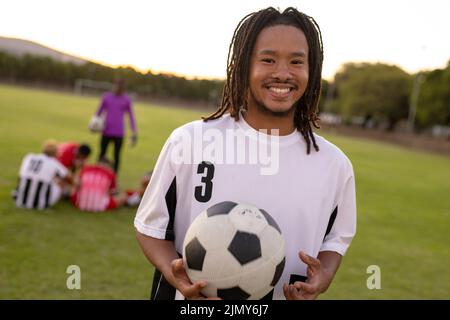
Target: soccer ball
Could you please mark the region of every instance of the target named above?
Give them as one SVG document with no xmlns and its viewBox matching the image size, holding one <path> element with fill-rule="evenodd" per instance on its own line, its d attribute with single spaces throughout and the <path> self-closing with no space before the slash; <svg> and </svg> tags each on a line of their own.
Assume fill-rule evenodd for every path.
<svg viewBox="0 0 450 320">
<path fill-rule="evenodd" d="M 183 258 L 186 272 L 191 281 L 206 280 L 207 286 L 201 291 L 205 296 L 210 297 L 216 296 L 225 299 L 245 299 L 254 300 L 263 298 L 271 291 L 281 277 L 285 262 L 285 242 L 279 227 L 273 218 L 267 212 L 252 205 L 242 204 L 226 201 L 217 204 L 200 213 L 191 224 L 186 234 L 183 245 Z"/>
<path fill-rule="evenodd" d="M 101 117 L 97 116 L 93 116 L 90 121 L 88 127 L 91 132 L 101 132 L 104 128 L 104 119 Z"/>
</svg>

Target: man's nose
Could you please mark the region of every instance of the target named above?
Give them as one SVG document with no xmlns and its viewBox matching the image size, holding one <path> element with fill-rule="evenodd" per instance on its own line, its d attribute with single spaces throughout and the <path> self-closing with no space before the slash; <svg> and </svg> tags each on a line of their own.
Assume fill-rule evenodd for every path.
<svg viewBox="0 0 450 320">
<path fill-rule="evenodd" d="M 284 81 L 292 78 L 292 75 L 289 66 L 289 64 L 284 62 L 278 62 L 275 67 L 275 69 L 272 76 L 277 79 Z"/>
</svg>

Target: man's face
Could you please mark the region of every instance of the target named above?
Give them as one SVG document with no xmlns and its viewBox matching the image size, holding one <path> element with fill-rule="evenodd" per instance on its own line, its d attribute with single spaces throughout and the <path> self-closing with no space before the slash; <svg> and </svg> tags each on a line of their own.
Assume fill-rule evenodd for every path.
<svg viewBox="0 0 450 320">
<path fill-rule="evenodd" d="M 77 156 L 74 160 L 73 164 L 76 168 L 80 168 L 84 166 L 87 160 L 87 157 L 85 156 Z"/>
<path fill-rule="evenodd" d="M 278 25 L 270 27 L 264 28 L 257 37 L 251 58 L 249 79 L 250 89 L 248 95 L 248 99 L 249 109 L 280 117 L 287 116 L 292 114 L 294 104 L 301 98 L 304 93 L 307 86 L 309 69 L 308 62 L 308 44 L 304 33 L 296 27 L 283 25 Z"/>
<path fill-rule="evenodd" d="M 114 90 L 116 94 L 122 94 L 125 90 L 125 84 L 124 80 L 120 79 L 118 80 L 116 80 Z"/>
</svg>

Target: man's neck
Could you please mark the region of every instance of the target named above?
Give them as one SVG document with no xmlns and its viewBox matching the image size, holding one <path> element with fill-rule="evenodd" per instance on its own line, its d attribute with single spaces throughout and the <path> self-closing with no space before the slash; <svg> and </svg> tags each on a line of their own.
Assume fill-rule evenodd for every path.
<svg viewBox="0 0 450 320">
<path fill-rule="evenodd" d="M 278 135 L 283 136 L 288 135 L 295 131 L 293 120 L 293 114 L 288 116 L 282 117 L 278 117 L 271 115 L 262 113 L 251 109 L 241 113 L 247 123 L 256 130 L 267 130 L 267 134 L 275 134 L 270 131 L 274 129 L 278 130 Z"/>
</svg>

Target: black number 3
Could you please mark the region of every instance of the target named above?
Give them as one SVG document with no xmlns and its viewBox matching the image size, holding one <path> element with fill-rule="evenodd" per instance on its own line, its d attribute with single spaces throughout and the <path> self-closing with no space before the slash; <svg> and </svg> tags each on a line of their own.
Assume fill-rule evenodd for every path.
<svg viewBox="0 0 450 320">
<path fill-rule="evenodd" d="M 212 195 L 212 191 L 213 185 L 212 180 L 214 176 L 214 166 L 212 163 L 204 161 L 198 165 L 197 174 L 204 174 L 206 169 L 206 174 L 202 177 L 201 181 L 204 185 L 196 186 L 195 189 L 195 199 L 200 202 L 208 202 Z"/>
</svg>

